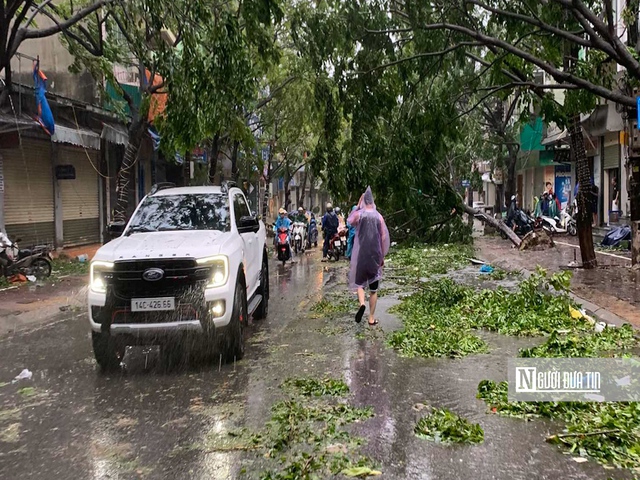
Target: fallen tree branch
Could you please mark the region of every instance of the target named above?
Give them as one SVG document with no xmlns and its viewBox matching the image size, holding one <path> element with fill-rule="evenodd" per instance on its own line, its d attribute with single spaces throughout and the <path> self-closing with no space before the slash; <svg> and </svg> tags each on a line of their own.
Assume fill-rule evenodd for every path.
<svg viewBox="0 0 640 480">
<path fill-rule="evenodd" d="M 602 430 L 590 432 L 579 432 L 562 434 L 558 434 L 552 435 L 546 438 L 546 441 L 551 442 L 557 440 L 563 441 L 561 440 L 568 437 L 589 436 L 594 436 L 604 434 L 618 433 L 622 430 L 618 429 L 611 429 L 609 430 Z"/>
<path fill-rule="evenodd" d="M 505 225 L 501 220 L 497 220 L 491 216 L 479 210 L 474 209 L 463 203 L 461 203 L 462 208 L 466 213 L 475 217 L 480 217 L 490 225 L 506 234 L 509 239 L 515 246 L 519 248 L 521 244 L 522 240 L 517 236 L 513 230 Z"/>
</svg>

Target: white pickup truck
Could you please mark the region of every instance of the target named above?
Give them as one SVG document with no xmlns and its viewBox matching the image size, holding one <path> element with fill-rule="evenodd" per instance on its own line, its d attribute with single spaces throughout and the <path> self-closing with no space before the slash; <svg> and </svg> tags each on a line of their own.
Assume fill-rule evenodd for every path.
<svg viewBox="0 0 640 480">
<path fill-rule="evenodd" d="M 118 368 L 127 345 L 160 344 L 164 358 L 195 350 L 211 358 L 219 351 L 227 360 L 240 359 L 244 353 L 244 331 L 249 315 L 259 319 L 267 316 L 269 295 L 268 261 L 265 226 L 250 210 L 242 190 L 226 184 L 221 187 L 176 187 L 165 185 L 155 186 L 137 207 L 129 223 L 118 230 L 111 227 L 111 233 L 120 236 L 101 247 L 91 262 L 88 301 L 89 318 L 96 361 L 104 369 Z"/>
</svg>

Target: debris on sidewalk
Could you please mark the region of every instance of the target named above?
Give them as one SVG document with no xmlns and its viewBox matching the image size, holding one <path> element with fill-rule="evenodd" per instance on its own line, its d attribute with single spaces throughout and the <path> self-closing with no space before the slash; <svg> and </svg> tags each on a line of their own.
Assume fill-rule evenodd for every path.
<svg viewBox="0 0 640 480">
<path fill-rule="evenodd" d="M 495 269 L 491 266 L 485 264 L 480 267 L 480 273 L 487 274 L 489 274 L 493 272 L 494 270 Z"/>
<path fill-rule="evenodd" d="M 27 369 L 23 369 L 20 373 L 20 374 L 15 377 L 12 383 L 15 383 L 21 380 L 29 380 L 33 377 L 33 373 Z"/>
</svg>

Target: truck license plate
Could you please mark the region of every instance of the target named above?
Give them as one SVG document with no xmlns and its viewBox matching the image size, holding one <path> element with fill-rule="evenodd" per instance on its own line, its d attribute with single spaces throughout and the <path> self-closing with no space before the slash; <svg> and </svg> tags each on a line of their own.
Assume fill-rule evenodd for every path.
<svg viewBox="0 0 640 480">
<path fill-rule="evenodd" d="M 134 312 L 163 311 L 171 311 L 175 310 L 175 297 L 160 297 L 158 298 L 151 298 L 131 299 L 131 311 Z"/>
<path fill-rule="evenodd" d="M 340 246 L 341 244 L 341 242 L 337 240 L 334 242 L 335 246 Z"/>
</svg>

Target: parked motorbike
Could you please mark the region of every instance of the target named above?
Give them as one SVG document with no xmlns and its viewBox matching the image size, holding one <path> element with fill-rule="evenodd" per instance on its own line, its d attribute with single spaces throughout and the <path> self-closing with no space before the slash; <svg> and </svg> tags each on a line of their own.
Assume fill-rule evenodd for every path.
<svg viewBox="0 0 640 480">
<path fill-rule="evenodd" d="M 308 238 L 307 244 L 307 248 L 311 248 L 311 246 L 317 247 L 318 243 L 318 234 L 319 234 L 315 217 L 312 217 L 309 223 Z"/>
<path fill-rule="evenodd" d="M 524 237 L 528 233 L 535 229 L 535 223 L 533 219 L 522 210 L 517 210 L 514 217 L 513 222 L 508 223 L 507 226 L 513 229 L 516 234 L 520 237 Z M 500 233 L 503 239 L 507 239 L 507 234 L 501 231 Z"/>
<path fill-rule="evenodd" d="M 552 218 L 543 215 L 541 217 L 543 225 L 543 229 L 552 234 L 562 234 L 567 233 L 573 236 L 577 236 L 577 227 L 576 222 L 572 214 L 573 212 L 573 208 L 568 206 L 560 212 L 560 217 L 556 216 Z"/>
<path fill-rule="evenodd" d="M 277 250 L 278 260 L 282 262 L 283 267 L 287 261 L 291 259 L 291 248 L 289 238 L 289 232 L 287 228 L 283 227 L 278 229 L 276 240 L 277 244 Z"/>
<path fill-rule="evenodd" d="M 293 230 L 292 235 L 294 252 L 297 254 L 304 251 L 306 247 L 306 241 L 302 240 L 306 238 L 306 225 L 301 222 L 294 222 L 293 225 Z"/>
<path fill-rule="evenodd" d="M 49 248 L 44 245 L 37 245 L 30 249 L 20 249 L 18 243 L 22 240 L 17 238 L 16 242 L 12 242 L 6 235 L 0 232 L 0 273 L 6 277 L 10 277 L 17 274 L 21 274 L 27 276 L 33 276 L 40 280 L 49 277 L 52 272 L 52 259 Z"/>
</svg>

